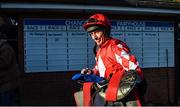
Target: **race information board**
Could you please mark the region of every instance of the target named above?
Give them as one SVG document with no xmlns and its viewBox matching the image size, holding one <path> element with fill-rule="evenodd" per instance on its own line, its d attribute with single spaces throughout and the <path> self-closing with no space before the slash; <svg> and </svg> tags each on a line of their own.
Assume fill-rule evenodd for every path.
<svg viewBox="0 0 180 107">
<path fill-rule="evenodd" d="M 93 49 L 94 43 L 91 38 L 84 30 L 82 27 L 84 20 L 66 19 L 40 19 L 32 18 L 34 19 L 25 18 L 23 23 L 24 27 L 24 64 L 25 72 L 42 72 L 65 71 L 80 70 L 83 68 L 92 68 L 95 62 L 94 58 Z M 142 68 L 161 67 L 174 67 L 174 28 L 173 23 L 168 22 L 156 21 L 144 21 L 122 20 L 112 20 L 112 28 L 111 33 L 112 37 L 120 39 L 126 43 L 130 47 L 131 51 L 137 58 Z"/>
</svg>

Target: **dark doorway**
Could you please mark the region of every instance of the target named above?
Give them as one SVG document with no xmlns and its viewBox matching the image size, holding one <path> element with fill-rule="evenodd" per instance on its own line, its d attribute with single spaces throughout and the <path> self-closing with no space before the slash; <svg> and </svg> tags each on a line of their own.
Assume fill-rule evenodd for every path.
<svg viewBox="0 0 180 107">
<path fill-rule="evenodd" d="M 180 88 L 180 21 L 179 23 L 178 21 L 177 25 L 176 29 L 177 27 L 176 34 L 176 102 L 179 106 L 180 102 L 180 90 L 179 92 Z"/>
</svg>

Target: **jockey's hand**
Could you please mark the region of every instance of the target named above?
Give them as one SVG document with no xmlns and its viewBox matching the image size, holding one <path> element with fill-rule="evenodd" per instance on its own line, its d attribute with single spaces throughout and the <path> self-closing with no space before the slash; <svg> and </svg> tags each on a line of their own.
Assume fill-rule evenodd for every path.
<svg viewBox="0 0 180 107">
<path fill-rule="evenodd" d="M 81 74 L 92 74 L 93 72 L 93 71 L 87 68 L 86 69 L 82 69 L 81 72 Z"/>
</svg>

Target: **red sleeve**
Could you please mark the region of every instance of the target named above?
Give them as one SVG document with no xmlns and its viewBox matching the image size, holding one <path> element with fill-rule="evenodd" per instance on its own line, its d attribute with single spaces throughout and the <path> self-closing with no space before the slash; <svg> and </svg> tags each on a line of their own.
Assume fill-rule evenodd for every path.
<svg viewBox="0 0 180 107">
<path fill-rule="evenodd" d="M 136 70 L 136 69 L 139 65 L 139 64 L 135 56 L 131 54 L 129 48 L 127 47 L 128 46 L 122 43 L 119 43 L 113 46 L 113 47 L 115 59 L 117 62 L 118 63 L 126 70 L 128 71 L 129 70 Z"/>
<path fill-rule="evenodd" d="M 140 67 L 139 64 L 139 63 L 134 55 L 131 54 L 130 50 L 126 44 L 124 43 L 120 43 L 122 42 L 118 43 L 115 45 L 113 47 L 115 59 L 117 62 L 118 63 L 126 70 L 128 71 L 129 70 L 136 70 L 138 74 L 141 78 L 144 78 Z"/>
</svg>

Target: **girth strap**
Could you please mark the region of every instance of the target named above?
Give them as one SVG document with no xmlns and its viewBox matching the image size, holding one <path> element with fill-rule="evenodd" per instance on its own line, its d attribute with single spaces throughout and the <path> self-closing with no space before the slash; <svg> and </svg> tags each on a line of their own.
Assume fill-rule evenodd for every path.
<svg viewBox="0 0 180 107">
<path fill-rule="evenodd" d="M 83 85 L 83 105 L 86 106 L 91 106 L 91 94 L 93 83 L 94 82 L 85 82 Z"/>
<path fill-rule="evenodd" d="M 124 74 L 119 71 L 114 73 L 113 74 L 109 82 L 108 87 L 106 91 L 106 101 L 116 101 L 117 99 L 117 94 L 120 82 L 121 77 L 122 78 L 123 75 Z"/>
</svg>

